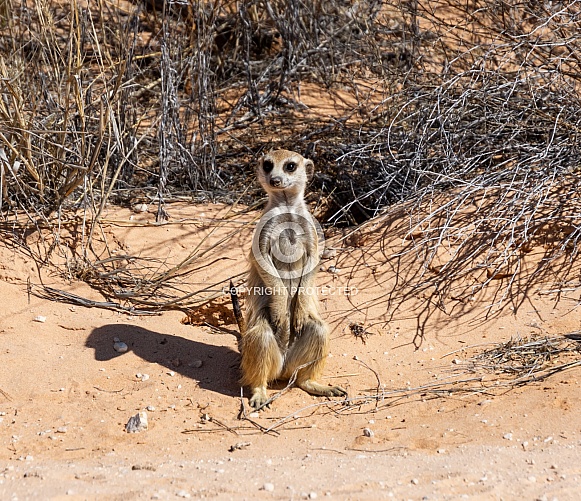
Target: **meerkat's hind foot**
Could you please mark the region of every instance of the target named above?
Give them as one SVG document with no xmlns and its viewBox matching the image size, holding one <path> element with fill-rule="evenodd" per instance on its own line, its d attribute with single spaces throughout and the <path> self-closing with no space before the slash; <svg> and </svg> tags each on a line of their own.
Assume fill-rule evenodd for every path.
<svg viewBox="0 0 581 501">
<path fill-rule="evenodd" d="M 256 410 L 259 410 L 265 407 L 265 405 L 268 400 L 266 391 L 266 387 L 258 387 L 252 388 L 252 394 L 249 400 L 249 403 L 252 408 Z M 270 407 L 269 403 L 266 407 Z"/>
<path fill-rule="evenodd" d="M 311 380 L 307 380 L 297 384 L 297 386 L 312 395 L 320 396 L 335 397 L 347 397 L 348 395 L 346 391 L 342 388 L 338 386 L 326 386 L 317 382 Z"/>
</svg>

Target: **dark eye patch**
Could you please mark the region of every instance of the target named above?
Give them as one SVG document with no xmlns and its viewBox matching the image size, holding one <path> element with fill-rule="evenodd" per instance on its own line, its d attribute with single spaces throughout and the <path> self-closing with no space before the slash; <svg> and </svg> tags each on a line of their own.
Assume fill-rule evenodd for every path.
<svg viewBox="0 0 581 501">
<path fill-rule="evenodd" d="M 294 162 L 288 162 L 285 166 L 285 170 L 288 172 L 293 172 L 296 170 L 297 166 L 298 165 Z"/>
<path fill-rule="evenodd" d="M 272 171 L 274 167 L 274 163 L 270 160 L 264 160 L 263 163 L 263 168 L 264 172 L 268 173 Z"/>
</svg>

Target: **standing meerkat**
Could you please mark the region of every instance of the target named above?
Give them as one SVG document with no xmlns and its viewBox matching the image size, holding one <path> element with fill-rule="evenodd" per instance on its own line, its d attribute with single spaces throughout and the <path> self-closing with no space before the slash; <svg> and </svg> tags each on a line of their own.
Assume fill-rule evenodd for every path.
<svg viewBox="0 0 581 501">
<path fill-rule="evenodd" d="M 310 394 L 321 396 L 347 396 L 346 391 L 338 386 L 325 386 L 317 381 L 323 370 L 329 350 L 329 338 L 328 327 L 319 315 L 315 279 L 316 270 L 319 264 L 319 239 L 323 239 L 320 227 L 309 212 L 304 199 L 305 187 L 315 171 L 313 162 L 294 152 L 284 150 L 270 151 L 260 161 L 257 170 L 258 180 L 268 195 L 268 202 L 256 229 L 249 258 L 250 268 L 247 284 L 246 319 L 242 318 L 236 301 L 234 307 L 241 331 L 240 341 L 242 384 L 249 387 L 251 392 L 250 405 L 258 410 L 267 403 L 267 383 L 277 379 L 294 379 L 294 384 Z"/>
</svg>

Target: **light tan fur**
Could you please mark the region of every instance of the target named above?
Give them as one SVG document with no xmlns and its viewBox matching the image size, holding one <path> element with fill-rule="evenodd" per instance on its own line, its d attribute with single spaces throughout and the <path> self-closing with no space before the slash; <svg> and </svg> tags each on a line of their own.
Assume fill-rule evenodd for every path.
<svg viewBox="0 0 581 501">
<path fill-rule="evenodd" d="M 250 269 L 247 283 L 246 324 L 240 340 L 242 383 L 251 389 L 250 405 L 256 409 L 262 408 L 267 402 L 267 383 L 274 380 L 295 378 L 295 384 L 310 394 L 324 396 L 347 396 L 345 390 L 336 386 L 326 386 L 316 382 L 323 370 L 329 349 L 328 327 L 320 317 L 314 279 L 319 259 L 318 235 L 304 200 L 305 187 L 313 174 L 313 162 L 294 152 L 284 150 L 270 151 L 258 162 L 257 177 L 270 198 L 258 226 L 250 257 Z M 278 259 L 297 249 L 301 250 L 301 257 L 291 263 Z M 290 229 L 283 229 L 285 224 L 300 228 L 298 233 Z M 275 246 L 284 254 L 277 254 Z M 279 235 L 274 244 L 274 235 Z"/>
</svg>

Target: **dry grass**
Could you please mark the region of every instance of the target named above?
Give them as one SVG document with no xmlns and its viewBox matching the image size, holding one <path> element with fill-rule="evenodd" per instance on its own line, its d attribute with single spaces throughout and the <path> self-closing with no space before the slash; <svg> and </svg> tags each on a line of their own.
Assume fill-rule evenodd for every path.
<svg viewBox="0 0 581 501">
<path fill-rule="evenodd" d="M 315 160 L 319 170 L 312 187 L 319 216 L 329 225 L 359 225 L 374 217 L 407 216 L 409 245 L 405 251 L 424 262 L 424 272 L 406 285 L 436 287 L 436 304 L 444 296 L 462 296 L 454 289 L 457 279 L 475 268 L 484 271 L 486 285 L 504 280 L 497 303 L 502 303 L 516 287 L 526 291 L 531 283 L 520 283 L 522 254 L 551 239 L 541 269 L 558 264 L 550 282 L 564 283 L 578 253 L 581 231 L 579 135 L 581 124 L 578 63 L 581 52 L 581 7 L 577 1 L 544 3 L 501 0 L 384 1 L 221 1 L 174 3 L 24 1 L 11 0 L 0 9 L 0 207 L 3 235 L 23 245 L 22 234 L 47 227 L 59 238 L 65 210 L 75 212 L 82 237 L 76 253 L 85 278 L 112 297 L 122 298 L 107 281 L 111 276 L 124 283 L 122 299 L 133 304 L 171 307 L 187 303 L 168 286 L 159 294 L 177 270 L 156 274 L 147 270 L 114 271 L 108 256 L 96 256 L 93 247 L 103 229 L 98 225 L 106 203 L 158 202 L 158 222 L 167 219 L 166 202 L 181 195 L 193 200 L 255 201 L 260 193 L 251 185 L 253 160 L 267 147 L 299 147 Z M 41 263 L 50 262 L 51 245 L 35 255 Z M 13 222 L 24 213 L 29 221 L 25 229 Z M 194 260 L 185 260 L 179 272 L 191 267 Z M 531 270 L 537 282 L 548 275 Z"/>
<path fill-rule="evenodd" d="M 424 385 L 402 388 L 387 388 L 376 372 L 372 371 L 378 383 L 377 388 L 369 390 L 369 394 L 349 397 L 342 401 L 325 401 L 309 405 L 277 420 L 267 428 L 261 427 L 260 433 L 274 433 L 287 429 L 301 419 L 320 409 L 337 415 L 377 413 L 416 400 L 428 400 L 451 397 L 473 398 L 485 395 L 490 398 L 524 385 L 543 381 L 552 376 L 581 365 L 581 346 L 579 342 L 579 332 L 557 337 L 540 337 L 532 339 L 514 339 L 487 349 L 471 349 L 475 354 L 466 361 L 455 360 L 454 368 L 447 377 L 439 377 L 437 381 Z M 286 388 L 271 397 L 272 401 L 284 392 Z M 371 370 L 364 362 L 360 361 L 363 366 Z"/>
<path fill-rule="evenodd" d="M 566 336 L 548 337 L 533 337 L 529 339 L 516 338 L 489 349 L 483 351 L 470 358 L 462 370 L 467 370 L 474 373 L 487 373 L 494 374 L 504 379 L 504 385 L 513 387 L 536 381 L 541 381 L 554 374 L 581 365 L 581 347 L 577 332 Z M 498 386 L 498 379 L 494 384 Z"/>
</svg>

